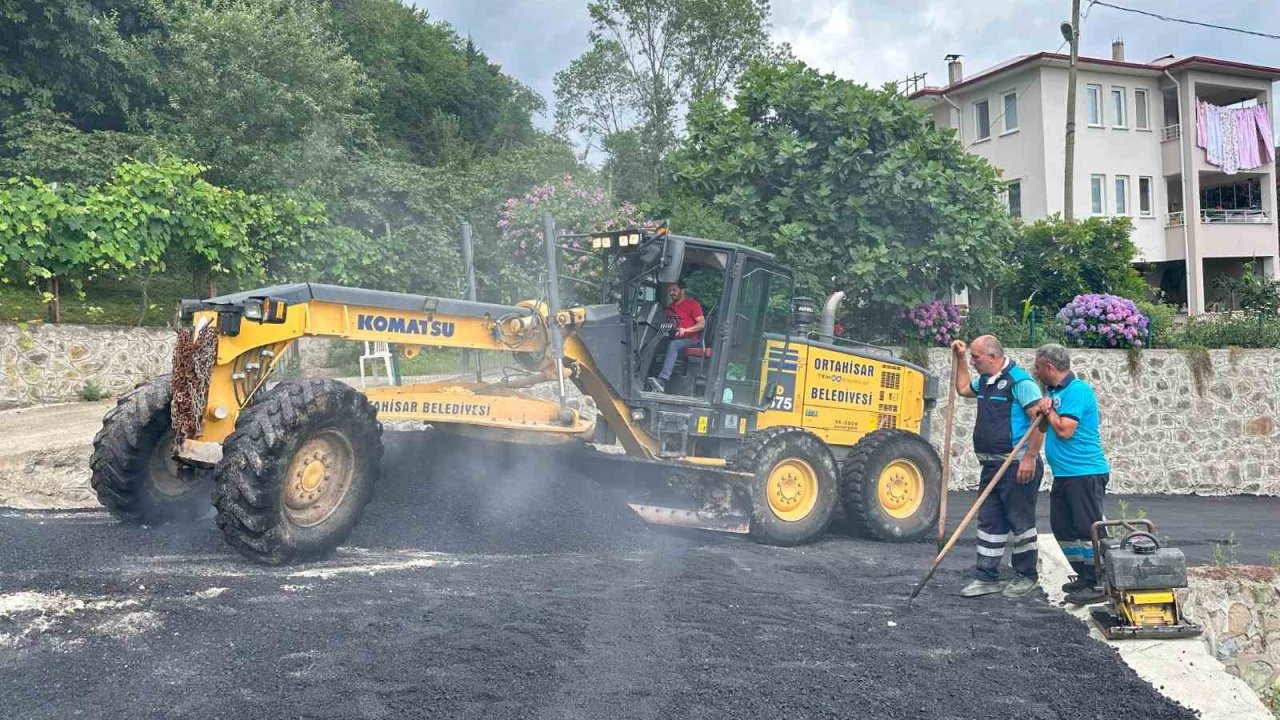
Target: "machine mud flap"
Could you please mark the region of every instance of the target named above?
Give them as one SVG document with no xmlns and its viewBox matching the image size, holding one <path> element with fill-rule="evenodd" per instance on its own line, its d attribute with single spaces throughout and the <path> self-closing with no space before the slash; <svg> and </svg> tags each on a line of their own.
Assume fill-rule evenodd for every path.
<svg viewBox="0 0 1280 720">
<path fill-rule="evenodd" d="M 1096 609 L 1091 611 L 1092 619 L 1106 638 L 1113 640 L 1134 639 L 1166 639 L 1195 637 L 1201 635 L 1203 630 L 1200 626 L 1186 622 L 1170 625 L 1148 625 L 1144 626 L 1126 625 L 1108 609 Z"/>
<path fill-rule="evenodd" d="M 654 461 L 598 451 L 587 451 L 575 456 L 574 463 L 577 470 L 601 484 L 621 492 L 629 505 L 641 518 L 650 523 L 733 533 L 747 533 L 750 529 L 751 507 L 750 487 L 751 475 L 718 468 L 697 466 L 676 461 Z"/>
</svg>

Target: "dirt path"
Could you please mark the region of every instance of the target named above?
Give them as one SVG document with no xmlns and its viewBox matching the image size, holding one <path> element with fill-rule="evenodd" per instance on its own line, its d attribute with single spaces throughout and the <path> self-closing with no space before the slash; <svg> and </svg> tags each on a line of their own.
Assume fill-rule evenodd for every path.
<svg viewBox="0 0 1280 720">
<path fill-rule="evenodd" d="M 96 501 L 88 486 L 90 449 L 93 437 L 101 427 L 103 415 L 116 404 L 114 399 L 95 402 L 48 405 L 0 411 L 0 506 L 27 508 L 70 508 L 95 506 Z"/>
<path fill-rule="evenodd" d="M 25 718 L 99 717 L 476 718 L 982 718 L 986 719 L 1191 718 L 1132 673 L 1110 649 L 1087 638 L 1086 628 L 1041 599 L 965 601 L 956 595 L 971 558 L 945 566 L 913 607 L 904 598 L 931 554 L 931 546 L 870 543 L 836 536 L 800 549 L 769 548 L 735 537 L 648 528 L 591 482 L 553 467 L 532 465 L 518 457 L 441 461 L 421 433 L 389 433 L 384 481 L 365 521 L 336 560 L 297 568 L 263 568 L 247 564 L 226 549 L 212 524 L 151 529 L 121 526 L 101 512 L 0 512 L 0 696 L 7 715 Z"/>
</svg>

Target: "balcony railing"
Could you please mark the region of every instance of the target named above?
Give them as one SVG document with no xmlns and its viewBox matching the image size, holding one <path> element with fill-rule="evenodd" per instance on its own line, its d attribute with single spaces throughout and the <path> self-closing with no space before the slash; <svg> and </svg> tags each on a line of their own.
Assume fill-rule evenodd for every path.
<svg viewBox="0 0 1280 720">
<path fill-rule="evenodd" d="M 1185 223 L 1185 212 L 1181 211 L 1169 213 L 1166 217 L 1165 227 L 1174 227 L 1183 226 Z"/>
<path fill-rule="evenodd" d="M 1239 210 L 1234 209 L 1230 210 L 1201 210 L 1201 223 L 1256 224 L 1266 224 L 1270 222 L 1270 217 L 1261 209 L 1249 209 Z"/>
<path fill-rule="evenodd" d="M 1161 142 L 1180 139 L 1182 135 L 1181 124 L 1174 124 L 1162 128 L 1161 133 Z"/>
</svg>

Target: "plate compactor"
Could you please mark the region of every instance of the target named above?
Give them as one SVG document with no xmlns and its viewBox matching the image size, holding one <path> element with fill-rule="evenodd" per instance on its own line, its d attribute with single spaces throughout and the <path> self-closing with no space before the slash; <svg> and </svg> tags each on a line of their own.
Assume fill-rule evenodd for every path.
<svg viewBox="0 0 1280 720">
<path fill-rule="evenodd" d="M 1192 637 L 1200 634 L 1203 629 L 1182 617 L 1174 589 L 1187 587 L 1186 560 L 1181 550 L 1160 545 L 1154 522 L 1145 519 L 1098 521 L 1092 525 L 1091 532 L 1094 555 L 1099 565 L 1098 570 L 1107 599 L 1105 607 L 1092 610 L 1093 620 L 1108 639 L 1150 639 Z M 1109 527 L 1124 528 L 1124 534 L 1117 537 L 1100 537 L 1100 530 Z"/>
</svg>

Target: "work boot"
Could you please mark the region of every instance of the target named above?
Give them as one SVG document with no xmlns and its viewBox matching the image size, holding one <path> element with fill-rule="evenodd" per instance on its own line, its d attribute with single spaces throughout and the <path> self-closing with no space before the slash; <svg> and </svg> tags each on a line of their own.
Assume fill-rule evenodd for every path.
<svg viewBox="0 0 1280 720">
<path fill-rule="evenodd" d="M 1082 580 L 1077 576 L 1072 576 L 1071 580 L 1061 586 L 1061 591 L 1065 594 L 1070 594 L 1089 587 L 1088 583 Z"/>
<path fill-rule="evenodd" d="M 1103 602 L 1106 598 L 1105 594 L 1100 588 L 1092 587 L 1086 587 L 1066 595 L 1064 599 L 1068 603 L 1079 606 L 1095 604 Z"/>
<path fill-rule="evenodd" d="M 1004 584 L 998 581 L 992 581 L 976 579 L 960 590 L 961 597 L 971 598 L 994 594 L 1001 592 Z"/>
<path fill-rule="evenodd" d="M 652 391 L 660 393 L 665 393 L 665 384 L 660 378 L 654 377 L 649 377 L 647 380 L 648 384 L 648 388 Z"/>
<path fill-rule="evenodd" d="M 1035 578 L 1019 575 L 1005 585 L 1002 591 L 1003 596 L 1011 598 L 1017 598 L 1024 597 L 1031 594 L 1039 587 L 1038 582 Z"/>
</svg>

